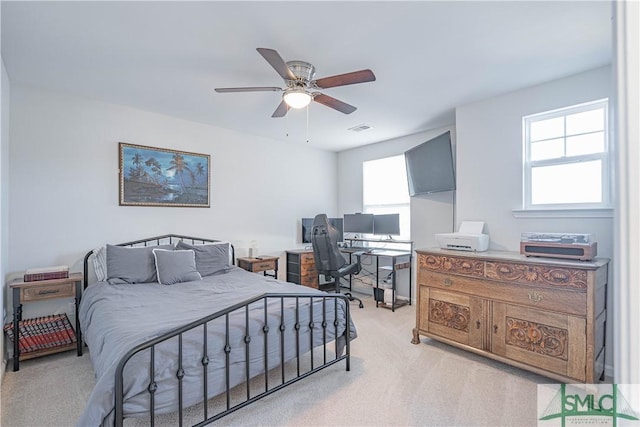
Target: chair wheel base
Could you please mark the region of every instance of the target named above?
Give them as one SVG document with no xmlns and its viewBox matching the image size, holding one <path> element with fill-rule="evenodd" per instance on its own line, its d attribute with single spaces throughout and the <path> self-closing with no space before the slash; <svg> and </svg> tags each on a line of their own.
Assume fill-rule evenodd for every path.
<svg viewBox="0 0 640 427">
<path fill-rule="evenodd" d="M 359 308 L 364 308 L 364 306 L 361 300 L 358 298 L 352 296 L 351 293 L 347 293 L 343 294 L 348 298 L 349 301 L 358 301 L 359 303 Z"/>
</svg>

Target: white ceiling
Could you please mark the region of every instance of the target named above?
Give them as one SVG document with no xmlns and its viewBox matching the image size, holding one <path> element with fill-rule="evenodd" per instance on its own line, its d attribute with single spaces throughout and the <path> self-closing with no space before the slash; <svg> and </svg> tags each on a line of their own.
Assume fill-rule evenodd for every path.
<svg viewBox="0 0 640 427">
<path fill-rule="evenodd" d="M 325 149 L 337 151 L 410 134 L 454 123 L 454 107 L 611 63 L 611 5 L 609 1 L 411 2 L 320 1 L 276 2 L 28 2 L 2 1 L 2 56 L 11 82 L 75 94 L 275 139 L 306 143 Z M 273 48 L 286 60 L 303 60 L 316 65 L 316 79 L 370 67 L 378 81 L 328 89 L 323 92 L 359 108 L 348 116 L 314 102 L 307 110 L 292 110 L 283 118 L 270 118 L 280 101 L 281 92 L 219 94 L 212 91 L 216 87 L 257 86 L 284 86 L 281 78 L 257 52 L 256 47 Z M 355 133 L 346 129 L 365 123 L 374 128 Z"/>
</svg>

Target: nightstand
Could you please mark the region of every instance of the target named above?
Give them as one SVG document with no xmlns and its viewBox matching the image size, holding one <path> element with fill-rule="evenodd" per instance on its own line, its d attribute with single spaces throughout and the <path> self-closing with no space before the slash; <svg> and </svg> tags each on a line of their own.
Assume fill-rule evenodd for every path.
<svg viewBox="0 0 640 427">
<path fill-rule="evenodd" d="M 263 275 L 272 277 L 277 278 L 278 274 L 278 257 L 265 256 L 263 257 L 243 257 L 237 258 L 237 266 L 251 272 L 263 272 Z M 272 274 L 266 272 L 271 270 L 275 273 Z"/>
<path fill-rule="evenodd" d="M 71 273 L 68 278 L 28 282 L 18 281 L 11 284 L 13 305 L 13 342 L 13 371 L 19 371 L 19 361 L 50 354 L 76 349 L 78 356 L 82 356 L 82 338 L 78 313 L 82 290 L 83 275 L 79 273 Z M 78 342 L 32 351 L 21 355 L 19 344 L 19 324 L 22 319 L 22 307 L 24 303 L 47 300 L 58 298 L 75 298 L 75 336 Z"/>
</svg>

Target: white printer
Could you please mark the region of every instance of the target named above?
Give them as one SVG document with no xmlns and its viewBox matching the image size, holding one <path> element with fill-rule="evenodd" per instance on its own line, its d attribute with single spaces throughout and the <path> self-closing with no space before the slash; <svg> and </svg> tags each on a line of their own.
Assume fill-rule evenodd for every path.
<svg viewBox="0 0 640 427">
<path fill-rule="evenodd" d="M 458 232 L 448 233 L 442 233 L 436 234 L 436 238 L 439 248 L 466 251 L 484 251 L 488 250 L 490 240 L 488 235 L 482 233 L 484 226 L 484 222 L 480 221 L 463 221 L 460 226 Z"/>
</svg>

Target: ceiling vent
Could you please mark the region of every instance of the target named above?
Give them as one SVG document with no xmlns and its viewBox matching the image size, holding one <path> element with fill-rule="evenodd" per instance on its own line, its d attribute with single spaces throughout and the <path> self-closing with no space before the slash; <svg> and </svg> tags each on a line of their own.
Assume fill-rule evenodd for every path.
<svg viewBox="0 0 640 427">
<path fill-rule="evenodd" d="M 373 127 L 367 124 L 361 124 L 347 129 L 350 131 L 357 132 L 359 132 L 368 130 L 372 128 Z"/>
</svg>

